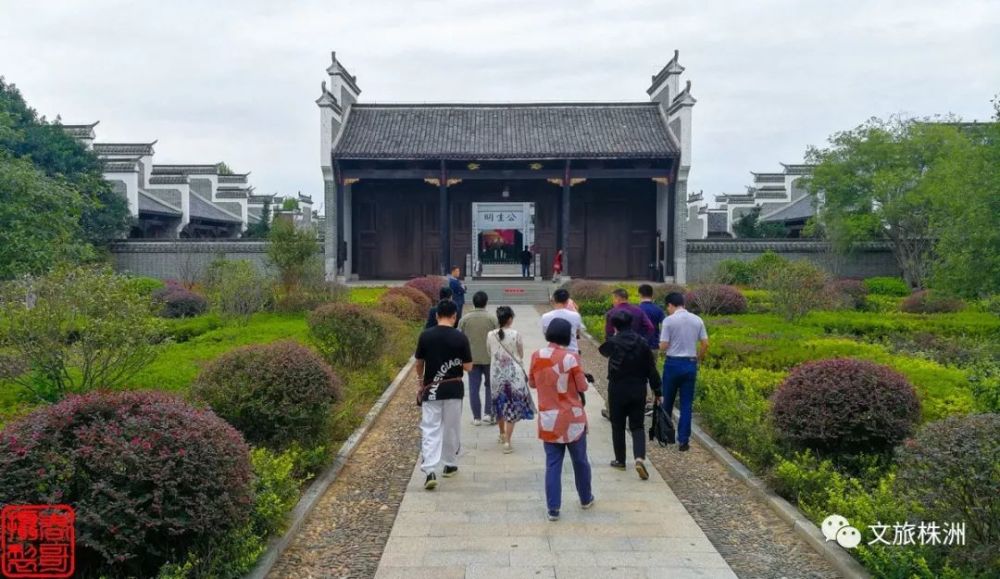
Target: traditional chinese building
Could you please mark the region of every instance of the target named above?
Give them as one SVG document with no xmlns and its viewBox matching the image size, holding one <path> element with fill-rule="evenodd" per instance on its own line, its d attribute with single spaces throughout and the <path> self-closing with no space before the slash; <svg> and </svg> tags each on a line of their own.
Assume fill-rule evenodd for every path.
<svg viewBox="0 0 1000 579">
<path fill-rule="evenodd" d="M 334 55 L 320 96 L 322 169 L 325 182 L 327 275 L 367 279 L 398 279 L 444 271 L 452 265 L 486 272 L 492 264 L 509 262 L 526 246 L 532 247 L 547 278 L 556 252 L 562 250 L 565 276 L 616 279 L 685 279 L 686 200 L 691 146 L 691 113 L 695 100 L 690 93 L 690 82 L 682 88 L 680 77 L 683 71 L 676 54 L 651 80 L 648 102 L 452 104 L 361 104 L 357 80 Z"/>
</svg>

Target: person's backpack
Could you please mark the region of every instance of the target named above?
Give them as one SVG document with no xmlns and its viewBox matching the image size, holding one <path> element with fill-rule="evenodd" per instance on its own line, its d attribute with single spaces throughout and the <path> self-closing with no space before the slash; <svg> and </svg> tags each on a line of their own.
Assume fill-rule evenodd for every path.
<svg viewBox="0 0 1000 579">
<path fill-rule="evenodd" d="M 657 441 L 660 446 L 666 446 L 675 443 L 675 432 L 671 417 L 661 405 L 654 405 L 652 420 L 652 424 L 649 430 L 649 439 Z"/>
</svg>

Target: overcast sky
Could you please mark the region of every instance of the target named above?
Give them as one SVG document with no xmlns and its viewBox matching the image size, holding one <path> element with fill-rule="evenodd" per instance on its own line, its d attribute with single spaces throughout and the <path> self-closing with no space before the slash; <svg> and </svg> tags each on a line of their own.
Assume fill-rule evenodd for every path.
<svg viewBox="0 0 1000 579">
<path fill-rule="evenodd" d="M 458 0 L 440 1 L 145 1 L 0 0 L 0 73 L 19 86 L 30 104 L 49 117 L 61 114 L 65 124 L 98 121 L 99 142 L 157 142 L 156 162 L 226 163 L 238 171 L 252 171 L 251 180 L 260 192 L 322 194 L 317 99 L 332 49 L 359 81 L 362 102 L 646 101 L 649 81 L 678 48 L 695 96 L 691 190 L 703 189 L 707 195 L 741 191 L 750 181 L 749 171 L 780 170 L 779 162 L 800 162 L 806 146 L 822 144 L 831 132 L 852 127 L 872 116 L 955 114 L 967 119 L 988 119 L 991 99 L 1000 89 L 1000 2 L 987 0 L 715 1 Z"/>
</svg>

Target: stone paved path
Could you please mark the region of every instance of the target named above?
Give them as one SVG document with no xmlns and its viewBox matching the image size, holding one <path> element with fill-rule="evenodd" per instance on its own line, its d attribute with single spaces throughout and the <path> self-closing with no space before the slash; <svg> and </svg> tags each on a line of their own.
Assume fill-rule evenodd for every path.
<svg viewBox="0 0 1000 579">
<path fill-rule="evenodd" d="M 466 405 L 463 426 L 459 476 L 441 480 L 437 490 L 429 492 L 422 488 L 423 474 L 415 468 L 378 567 L 376 579 L 470 579 L 477 578 L 502 579 L 517 577 L 571 579 L 735 577 L 733 572 L 656 470 L 651 468 L 649 481 L 640 481 L 634 471 L 619 472 L 607 466 L 612 457 L 610 424 L 599 417 L 603 401 L 595 390 L 587 398 L 587 411 L 591 418 L 588 444 L 594 475 L 595 508 L 581 511 L 576 498 L 568 456 L 564 467 L 562 519 L 556 523 L 546 521 L 544 503 L 544 453 L 533 422 L 520 424 L 514 435 L 514 454 L 504 455 L 496 441 L 497 427 L 474 427 Z M 515 327 L 524 334 L 526 354 L 544 345 L 536 309 L 530 306 L 515 306 Z"/>
</svg>

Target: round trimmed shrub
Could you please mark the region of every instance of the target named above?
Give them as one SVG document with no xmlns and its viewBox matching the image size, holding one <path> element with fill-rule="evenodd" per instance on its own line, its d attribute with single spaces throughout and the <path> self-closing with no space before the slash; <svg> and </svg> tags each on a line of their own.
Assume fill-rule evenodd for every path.
<svg viewBox="0 0 1000 579">
<path fill-rule="evenodd" d="M 864 279 L 863 283 L 870 294 L 875 295 L 902 297 L 908 296 L 911 292 L 910 288 L 903 279 L 896 277 L 891 277 L 883 276 L 881 277 L 873 277 Z"/>
<path fill-rule="evenodd" d="M 945 295 L 939 292 L 932 290 L 921 290 L 913 293 L 902 302 L 900 306 L 901 311 L 908 313 L 933 314 L 934 313 L 952 313 L 960 311 L 965 305 L 963 301 L 957 298 Z"/>
<path fill-rule="evenodd" d="M 151 577 L 167 561 L 182 558 L 189 549 L 246 524 L 252 511 L 252 476 L 248 447 L 239 432 L 209 410 L 198 409 L 176 397 L 158 392 L 95 392 L 81 396 L 71 396 L 57 404 L 43 407 L 6 427 L 0 434 L 0 485 L 5 503 L 68 503 L 76 507 L 77 568 L 81 575 L 134 576 Z"/>
<path fill-rule="evenodd" d="M 263 345 L 252 345 L 234 350 L 220 356 L 205 367 L 192 386 L 192 394 L 209 405 L 218 414 L 240 431 L 251 444 L 281 451 L 295 441 L 311 442 L 320 438 L 327 428 L 333 404 L 341 398 L 339 379 L 321 357 L 308 348 L 293 341 L 284 341 Z"/>
<path fill-rule="evenodd" d="M 177 318 L 194 317 L 205 313 L 208 308 L 207 300 L 200 294 L 176 285 L 169 285 L 153 292 L 153 299 L 160 316 L 166 318 Z"/>
<path fill-rule="evenodd" d="M 381 355 L 385 347 L 386 331 L 373 310 L 356 304 L 342 303 L 335 303 L 321 306 L 309 314 L 307 320 L 311 336 L 317 348 L 331 364 L 352 369 L 359 368 Z"/>
<path fill-rule="evenodd" d="M 911 434 L 920 417 L 920 405 L 914 388 L 902 375 L 885 366 L 862 360 L 837 358 L 807 362 L 794 368 L 771 398 L 771 414 L 780 436 L 796 446 L 846 454 L 887 450 Z"/>
<path fill-rule="evenodd" d="M 924 425 L 913 438 L 907 441 L 896 450 L 899 466 L 897 482 L 899 492 L 915 499 L 924 506 L 927 520 L 966 521 L 971 540 L 967 547 L 981 551 L 972 555 L 976 558 L 983 556 L 983 562 L 988 561 L 991 551 L 994 557 L 1000 548 L 1000 472 L 1000 413 L 954 416 Z"/>
<path fill-rule="evenodd" d="M 157 278 L 142 276 L 128 277 L 126 282 L 129 287 L 141 295 L 150 296 L 156 291 L 161 289 L 166 286 L 165 282 Z"/>
<path fill-rule="evenodd" d="M 583 279 L 576 279 L 570 281 L 564 286 L 569 292 L 572 299 L 578 303 L 590 301 L 600 301 L 609 300 L 611 292 L 613 288 L 608 284 L 596 281 Z"/>
<path fill-rule="evenodd" d="M 381 311 L 399 319 L 414 322 L 425 320 L 427 310 L 423 310 L 412 300 L 408 297 L 397 293 L 393 294 L 387 293 L 380 296 L 377 308 Z"/>
<path fill-rule="evenodd" d="M 397 295 L 405 297 L 414 302 L 421 311 L 425 314 L 429 310 L 431 306 L 437 303 L 437 296 L 432 300 L 427 297 L 424 293 L 412 287 L 404 286 L 390 287 L 382 296 L 391 295 Z"/>
<path fill-rule="evenodd" d="M 441 288 L 447 286 L 448 282 L 446 278 L 441 276 L 425 276 L 408 280 L 403 287 L 411 287 L 421 292 L 433 303 L 439 302 L 439 293 Z"/>
<path fill-rule="evenodd" d="M 733 286 L 717 284 L 709 284 L 697 287 L 687 293 L 685 297 L 686 308 L 696 314 L 713 315 L 722 315 L 741 314 L 747 312 L 747 300 L 739 289 Z"/>
<path fill-rule="evenodd" d="M 868 293 L 868 289 L 861 280 L 853 279 L 836 279 L 827 283 L 825 289 L 829 303 L 835 308 L 859 310 L 865 308 Z"/>
</svg>

